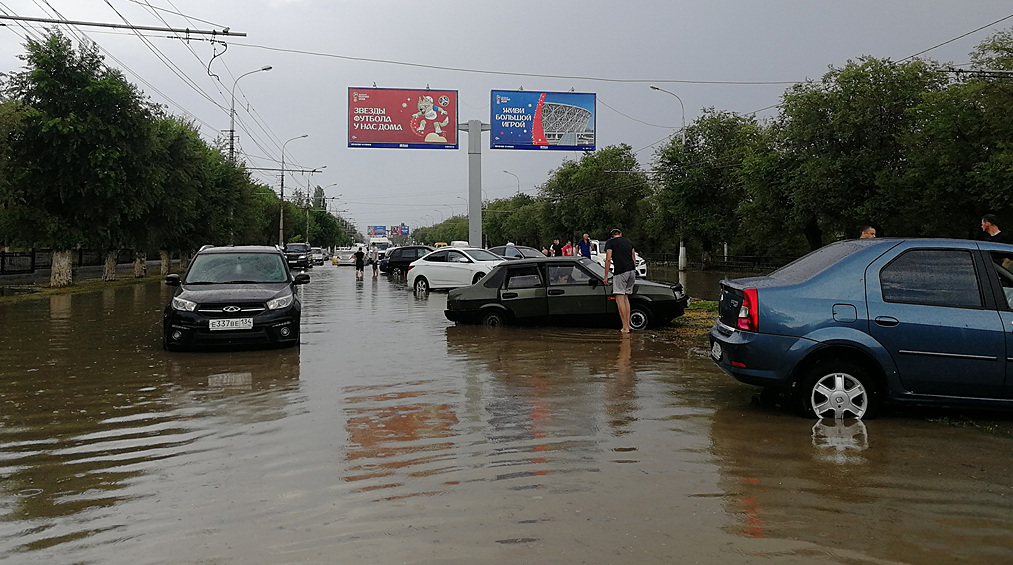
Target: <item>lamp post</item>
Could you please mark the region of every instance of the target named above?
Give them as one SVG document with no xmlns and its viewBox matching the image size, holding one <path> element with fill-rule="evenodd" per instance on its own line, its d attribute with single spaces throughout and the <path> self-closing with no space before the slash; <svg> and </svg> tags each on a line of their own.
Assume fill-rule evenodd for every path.
<svg viewBox="0 0 1013 565">
<path fill-rule="evenodd" d="M 682 114 L 681 125 L 681 142 L 684 148 L 686 143 L 685 107 L 680 97 L 674 93 L 654 85 L 650 85 L 651 89 L 666 93 L 674 97 L 679 101 Z M 681 271 L 686 269 L 688 263 L 687 252 L 685 247 L 684 240 L 680 237 L 678 268 Z"/>
<path fill-rule="evenodd" d="M 685 107 L 680 97 L 676 94 L 670 91 L 661 88 L 655 85 L 650 85 L 650 89 L 666 93 L 674 97 L 679 101 L 682 114 L 681 115 L 681 141 L 684 146 L 686 142 Z"/>
<path fill-rule="evenodd" d="M 519 177 L 515 174 L 509 171 L 505 170 L 502 171 L 502 172 L 512 176 L 516 179 L 517 185 L 517 194 L 521 193 L 520 192 L 520 184 Z"/>
<path fill-rule="evenodd" d="M 284 142 L 282 146 L 281 161 L 280 201 L 279 224 L 279 246 L 284 247 L 285 243 L 284 236 L 284 188 L 285 166 L 285 148 L 289 142 L 294 140 L 308 137 L 308 133 L 303 135 L 294 137 Z"/>
<path fill-rule="evenodd" d="M 235 89 L 239 80 L 245 76 L 258 72 L 271 70 L 273 67 L 268 65 L 256 70 L 250 71 L 239 76 L 234 82 L 231 92 L 230 121 L 230 127 L 229 131 L 230 135 L 229 140 L 229 159 L 231 163 L 235 164 L 234 147 L 235 113 Z"/>
</svg>

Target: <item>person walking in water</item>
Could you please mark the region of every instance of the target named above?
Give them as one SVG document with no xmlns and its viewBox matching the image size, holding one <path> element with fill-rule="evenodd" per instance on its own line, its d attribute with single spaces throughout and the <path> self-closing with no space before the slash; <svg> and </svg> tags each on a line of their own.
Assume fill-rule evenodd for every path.
<svg viewBox="0 0 1013 565">
<path fill-rule="evenodd" d="M 375 243 L 373 243 L 370 248 L 369 255 L 369 259 L 371 263 L 372 267 L 372 277 L 377 279 L 378 273 L 379 255 L 379 251 Z"/>
<path fill-rule="evenodd" d="M 363 280 L 364 276 L 365 256 L 366 256 L 361 246 L 357 250 L 354 255 L 355 259 L 355 272 L 356 280 Z"/>
</svg>

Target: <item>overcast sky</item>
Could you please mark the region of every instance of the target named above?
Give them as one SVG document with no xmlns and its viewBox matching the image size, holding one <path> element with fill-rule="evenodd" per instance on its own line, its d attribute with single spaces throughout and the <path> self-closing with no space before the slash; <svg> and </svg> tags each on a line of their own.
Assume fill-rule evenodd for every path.
<svg viewBox="0 0 1013 565">
<path fill-rule="evenodd" d="M 770 117 L 789 83 L 822 76 L 828 69 L 864 55 L 900 60 L 1012 15 L 1010 0 L 855 0 L 847 1 L 673 0 L 627 1 L 579 0 L 523 1 L 447 0 L 432 2 L 377 0 L 0 0 L 1 15 L 208 30 L 229 29 L 247 36 L 226 38 L 227 48 L 194 34 L 189 42 L 158 33 L 75 26 L 72 33 L 98 42 L 109 65 L 120 69 L 154 101 L 166 105 L 171 113 L 193 119 L 208 141 L 228 132 L 231 88 L 236 85 L 238 147 L 251 168 L 279 169 L 283 141 L 308 133 L 286 145 L 286 169 L 327 168 L 316 174 L 287 173 L 286 196 L 296 187 L 325 186 L 333 208 L 354 221 L 364 234 L 368 225 L 427 225 L 466 211 L 468 175 L 467 134 L 462 133 L 459 150 L 413 150 L 347 147 L 347 91 L 355 86 L 459 91 L 459 121 L 490 119 L 490 90 L 574 91 L 597 93 L 597 147 L 630 144 L 644 168 L 650 168 L 656 148 L 679 129 L 683 117 L 679 102 L 671 95 L 648 89 L 652 83 L 678 94 L 685 106 L 685 121 L 690 122 L 706 107 Z M 483 133 L 482 183 L 487 199 L 503 198 L 520 191 L 532 194 L 564 160 L 580 158 L 574 152 L 489 150 L 489 133 Z M 42 25 L 0 20 L 0 73 L 21 70 L 24 38 Z M 990 33 L 1013 26 L 1013 17 L 926 52 L 923 56 L 960 65 L 969 62 L 968 53 Z M 278 190 L 279 173 L 255 170 L 255 178 Z M 268 64 L 273 70 L 236 78 Z"/>
</svg>

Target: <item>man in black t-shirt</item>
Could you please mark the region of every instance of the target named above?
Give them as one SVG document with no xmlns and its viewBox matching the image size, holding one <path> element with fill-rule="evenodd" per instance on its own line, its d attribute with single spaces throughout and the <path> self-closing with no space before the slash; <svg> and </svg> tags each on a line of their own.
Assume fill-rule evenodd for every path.
<svg viewBox="0 0 1013 565">
<path fill-rule="evenodd" d="M 632 243 L 627 239 L 623 237 L 620 229 L 616 228 L 611 231 L 611 237 L 605 245 L 606 256 L 604 265 L 605 273 L 605 284 L 608 284 L 610 266 L 614 265 L 613 290 L 622 323 L 622 333 L 630 334 L 630 306 L 628 295 L 633 293 L 636 270 L 635 251 Z"/>
<path fill-rule="evenodd" d="M 1001 231 L 997 224 L 998 221 L 996 216 L 992 214 L 985 214 L 981 220 L 981 227 L 985 234 L 985 240 L 994 243 L 1013 244 L 1013 239 L 1006 233 Z M 1002 266 L 1008 269 L 1013 265 L 1013 258 L 999 255 L 998 259 Z"/>
<path fill-rule="evenodd" d="M 986 241 L 997 243 L 1004 243 L 1008 244 L 1013 243 L 1009 235 L 1004 232 L 1002 232 L 997 224 L 998 221 L 995 215 L 991 214 L 985 214 L 981 220 L 981 230 L 986 233 Z"/>
</svg>

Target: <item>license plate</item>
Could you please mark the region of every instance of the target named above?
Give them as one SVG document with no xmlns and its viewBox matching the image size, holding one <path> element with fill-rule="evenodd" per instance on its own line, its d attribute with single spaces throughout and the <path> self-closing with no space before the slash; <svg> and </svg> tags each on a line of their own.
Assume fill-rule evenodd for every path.
<svg viewBox="0 0 1013 565">
<path fill-rule="evenodd" d="M 719 361 L 722 356 L 722 350 L 721 346 L 719 342 L 714 342 L 712 346 L 711 353 L 712 358 Z"/>
<path fill-rule="evenodd" d="M 253 328 L 253 318 L 233 318 L 231 319 L 213 319 L 209 321 L 209 329 L 213 331 L 216 330 L 248 330 Z"/>
</svg>

